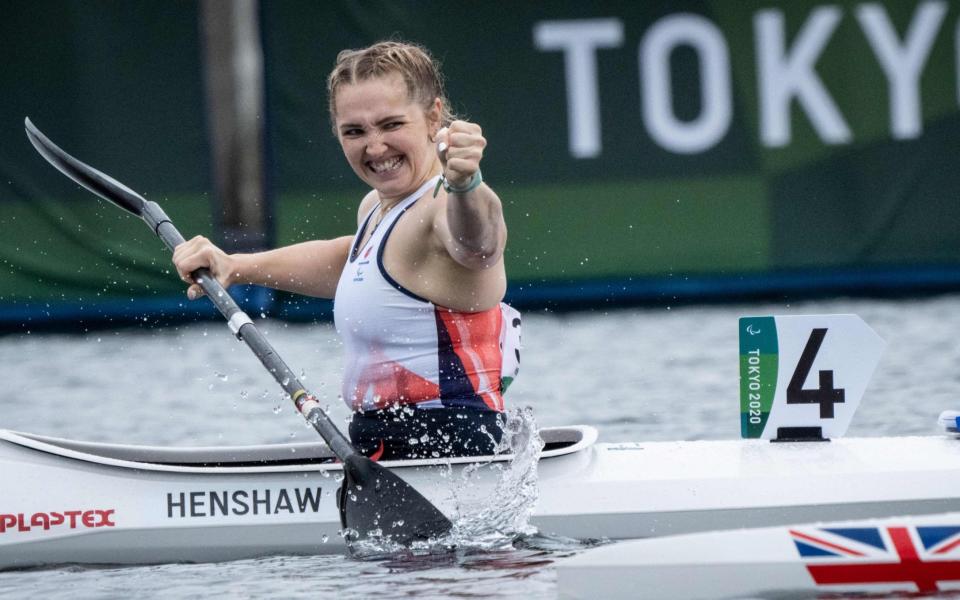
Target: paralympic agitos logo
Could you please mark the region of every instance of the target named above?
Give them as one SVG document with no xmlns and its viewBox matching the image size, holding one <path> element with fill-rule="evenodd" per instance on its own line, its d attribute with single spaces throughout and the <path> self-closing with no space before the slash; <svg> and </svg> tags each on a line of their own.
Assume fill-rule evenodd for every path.
<svg viewBox="0 0 960 600">
<path fill-rule="evenodd" d="M 117 525 L 112 519 L 115 513 L 115 509 L 100 510 L 93 509 L 91 510 L 76 510 L 44 512 L 37 512 L 30 515 L 25 513 L 9 514 L 0 514 L 0 534 L 10 531 L 26 532 L 36 529 L 49 530 L 53 528 L 67 528 L 71 529 L 88 528 L 113 527 Z"/>
</svg>

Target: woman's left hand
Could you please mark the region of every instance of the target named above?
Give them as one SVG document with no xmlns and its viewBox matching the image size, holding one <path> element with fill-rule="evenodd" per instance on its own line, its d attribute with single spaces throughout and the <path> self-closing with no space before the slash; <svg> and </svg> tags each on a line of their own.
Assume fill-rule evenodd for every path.
<svg viewBox="0 0 960 600">
<path fill-rule="evenodd" d="M 458 120 L 452 122 L 449 126 L 440 130 L 437 135 L 438 152 L 444 171 L 444 177 L 451 187 L 464 187 L 469 184 L 474 175 L 479 169 L 486 141 L 478 124 Z"/>
</svg>

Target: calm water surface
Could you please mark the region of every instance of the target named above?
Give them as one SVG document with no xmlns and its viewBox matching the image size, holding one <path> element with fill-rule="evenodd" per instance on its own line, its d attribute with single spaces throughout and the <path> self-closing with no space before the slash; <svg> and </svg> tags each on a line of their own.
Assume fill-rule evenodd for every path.
<svg viewBox="0 0 960 600">
<path fill-rule="evenodd" d="M 890 301 L 847 299 L 801 303 L 640 309 L 555 315 L 547 313 L 525 314 L 523 367 L 507 398 L 510 404 L 531 406 L 540 425 L 591 424 L 601 429 L 601 441 L 724 439 L 739 437 L 737 318 L 746 315 L 831 313 L 857 313 L 889 343 L 849 434 L 863 436 L 936 433 L 935 420 L 941 409 L 960 408 L 960 295 L 934 298 Z M 264 443 L 313 440 L 316 435 L 282 398 L 278 387 L 248 350 L 219 322 L 73 334 L 17 334 L 0 338 L 0 427 L 71 438 L 126 443 L 196 445 Z M 497 551 L 474 551 L 427 559 L 363 562 L 340 557 L 275 557 L 216 564 L 84 569 L 70 568 L 0 573 L 0 597 L 169 597 L 308 598 L 555 598 L 555 560 L 583 551 L 580 545 L 535 537 Z M 332 406 L 336 420 L 348 419 L 348 412 L 338 401 L 341 349 L 331 325 L 293 325 L 263 319 L 259 324 L 294 370 L 303 372 L 307 386 Z"/>
</svg>

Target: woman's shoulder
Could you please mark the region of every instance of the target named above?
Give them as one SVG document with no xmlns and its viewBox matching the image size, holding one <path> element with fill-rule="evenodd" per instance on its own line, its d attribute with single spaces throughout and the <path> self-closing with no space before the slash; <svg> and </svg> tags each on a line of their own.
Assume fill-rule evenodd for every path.
<svg viewBox="0 0 960 600">
<path fill-rule="evenodd" d="M 358 227 L 370 212 L 379 202 L 379 196 L 376 190 L 374 189 L 368 192 L 361 201 L 358 209 L 357 220 Z"/>
</svg>

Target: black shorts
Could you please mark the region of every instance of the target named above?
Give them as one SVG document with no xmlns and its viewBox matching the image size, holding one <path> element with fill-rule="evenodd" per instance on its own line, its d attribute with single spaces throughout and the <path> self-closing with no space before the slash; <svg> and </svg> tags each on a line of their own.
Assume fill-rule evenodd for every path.
<svg viewBox="0 0 960 600">
<path fill-rule="evenodd" d="M 453 408 L 420 409 L 408 407 L 354 413 L 349 428 L 350 439 L 361 453 L 377 460 L 389 460 L 492 455 L 502 436 L 501 412 Z"/>
</svg>

